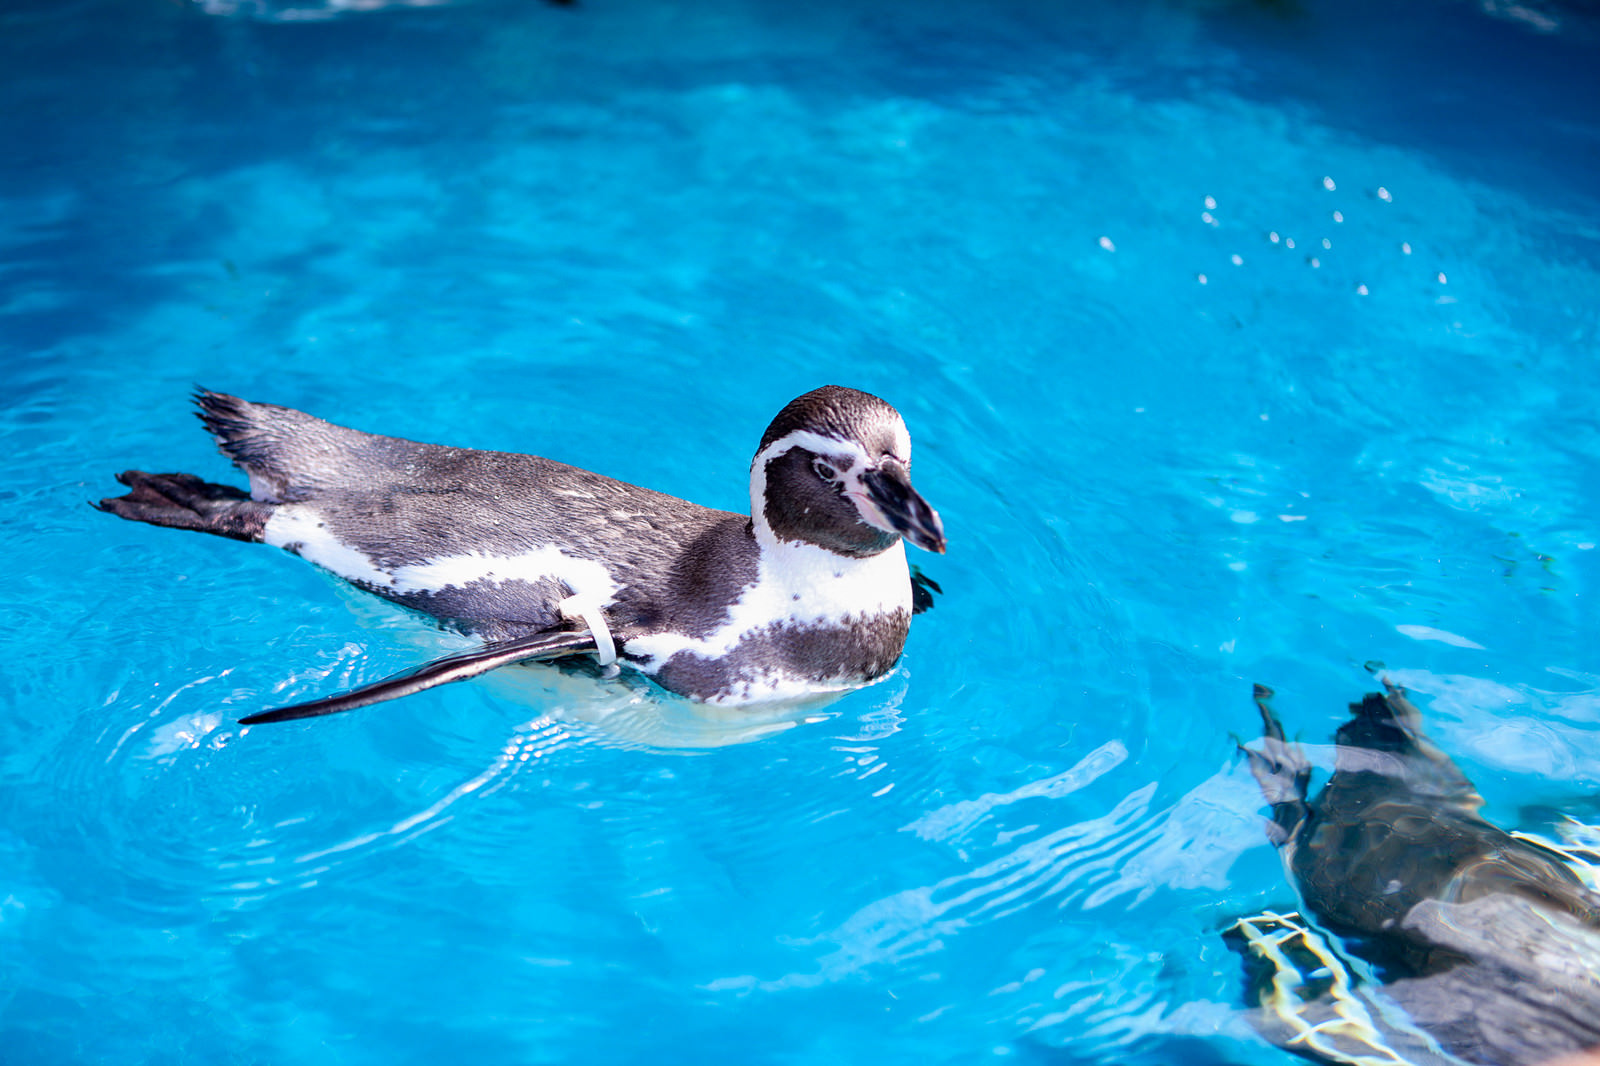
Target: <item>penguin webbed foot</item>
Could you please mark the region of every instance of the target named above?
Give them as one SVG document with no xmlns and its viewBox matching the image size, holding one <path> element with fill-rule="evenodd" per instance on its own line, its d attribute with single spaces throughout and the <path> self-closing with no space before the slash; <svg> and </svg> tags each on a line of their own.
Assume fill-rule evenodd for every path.
<svg viewBox="0 0 1600 1066">
<path fill-rule="evenodd" d="M 138 470 L 127 470 L 115 475 L 116 480 L 132 490 L 123 496 L 106 498 L 91 504 L 95 509 L 129 520 L 160 526 L 205 532 L 251 542 L 260 540 L 270 506 L 252 501 L 249 493 L 234 486 L 207 482 L 194 475 L 185 473 L 149 473 Z"/>
<path fill-rule="evenodd" d="M 1259 749 L 1237 745 L 1248 761 L 1250 770 L 1267 802 L 1273 809 L 1273 819 L 1268 828 L 1268 836 L 1275 845 L 1283 845 L 1307 812 L 1306 800 L 1312 766 L 1299 746 L 1288 741 L 1280 721 L 1270 705 L 1274 690 L 1256 683 L 1252 694 L 1262 720 L 1263 738 Z"/>
</svg>

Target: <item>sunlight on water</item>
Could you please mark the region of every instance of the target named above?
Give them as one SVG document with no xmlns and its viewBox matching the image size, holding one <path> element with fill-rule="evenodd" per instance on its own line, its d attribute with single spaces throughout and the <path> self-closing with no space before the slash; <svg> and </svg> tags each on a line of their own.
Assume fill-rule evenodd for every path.
<svg viewBox="0 0 1600 1066">
<path fill-rule="evenodd" d="M 88 0 L 14 5 L 0 16 L 8 68 L 0 185 L 0 431 L 10 647 L 0 745 L 0 1057 L 25 1063 L 541 1061 L 933 1062 L 1289 1062 L 1245 1023 L 1240 964 L 1218 933 L 1240 915 L 1296 904 L 1235 741 L 1256 735 L 1252 681 L 1292 699 L 1320 773 L 1343 709 L 1383 672 L 1412 691 L 1436 740 L 1477 784 L 1496 823 L 1579 844 L 1596 820 L 1596 429 L 1595 30 L 1582 5 L 1076 4 L 707 4 Z M 945 520 L 950 554 L 916 560 L 945 590 L 884 682 L 827 703 L 728 712 L 584 669 L 520 668 L 324 720 L 240 728 L 243 715 L 364 685 L 472 644 L 267 548 L 122 523 L 88 508 L 129 467 L 242 482 L 188 414 L 196 383 L 412 440 L 542 454 L 718 508 L 747 508 L 749 460 L 770 417 L 793 396 L 829 381 L 877 392 L 903 411 L 916 445 L 917 483 Z"/>
</svg>

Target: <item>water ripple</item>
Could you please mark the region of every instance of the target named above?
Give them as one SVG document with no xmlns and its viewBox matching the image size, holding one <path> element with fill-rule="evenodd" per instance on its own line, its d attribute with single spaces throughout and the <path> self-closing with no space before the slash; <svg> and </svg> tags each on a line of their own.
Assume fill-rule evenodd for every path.
<svg viewBox="0 0 1600 1066">
<path fill-rule="evenodd" d="M 1008 793 L 989 795 L 931 811 L 904 828 L 915 835 L 983 850 L 1007 849 L 970 869 L 927 886 L 901 890 L 863 907 L 827 934 L 795 940 L 796 947 L 826 946 L 814 968 L 775 979 L 725 978 L 706 986 L 715 990 L 759 988 L 769 991 L 816 987 L 884 966 L 902 972 L 920 960 L 937 970 L 932 957 L 954 949 L 957 938 L 977 928 L 1034 912 L 1044 906 L 1075 924 L 1094 922 L 1086 913 L 1119 900 L 1132 909 L 1162 890 L 1227 888 L 1226 870 L 1246 850 L 1264 847 L 1255 783 L 1232 763 L 1166 807 L 1154 807 L 1159 785 L 1152 781 L 1127 793 L 1103 814 L 1053 829 L 1030 824 L 1010 832 L 996 826 L 987 844 L 974 844 L 972 831 L 1001 808 L 1042 799 L 1051 803 L 1033 816 L 1047 815 L 1052 805 L 1123 765 L 1127 751 L 1114 742 L 1095 750 L 1068 771 L 1030 782 Z M 1081 992 L 1080 1001 L 1057 1020 L 1090 1011 L 1099 992 L 1086 987 L 1058 989 L 1056 1000 Z M 1116 1016 L 1145 1009 L 1143 1001 L 1118 1006 Z M 1082 967 L 1082 958 L 1061 965 Z M 1146 1001 L 1160 993 L 1150 989 Z"/>
</svg>

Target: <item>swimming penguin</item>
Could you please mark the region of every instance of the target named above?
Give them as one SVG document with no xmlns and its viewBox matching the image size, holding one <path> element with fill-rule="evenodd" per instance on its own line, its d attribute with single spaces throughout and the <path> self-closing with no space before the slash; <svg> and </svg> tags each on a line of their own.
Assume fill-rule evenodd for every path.
<svg viewBox="0 0 1600 1066">
<path fill-rule="evenodd" d="M 199 389 L 195 398 L 201 420 L 224 454 L 249 475 L 250 492 L 188 475 L 125 471 L 116 478 L 132 491 L 95 505 L 122 518 L 270 544 L 290 551 L 358 586 L 481 638 L 483 646 L 349 692 L 245 717 L 244 725 L 329 714 L 397 697 L 519 662 L 587 656 L 636 668 L 665 689 L 696 700 L 733 705 L 843 691 L 875 681 L 892 668 L 901 653 L 914 610 L 931 602 L 931 583 L 908 570 L 901 539 L 940 554 L 947 546 L 941 520 L 910 482 L 911 442 L 904 421 L 889 403 L 858 390 L 828 385 L 798 397 L 779 412 L 762 437 L 750 469 L 751 516 L 715 510 L 541 457 L 430 445 L 344 428 L 292 409 Z"/>
<path fill-rule="evenodd" d="M 1270 912 L 1238 921 L 1227 934 L 1253 966 L 1257 1026 L 1273 1043 L 1319 1062 L 1375 1064 L 1475 1063 L 1490 1066 L 1533 1066 L 1600 1045 L 1600 896 L 1585 886 L 1567 853 L 1489 824 L 1478 812 L 1484 801 L 1458 767 L 1422 733 L 1420 715 L 1400 688 L 1385 683 L 1385 693 L 1366 695 L 1337 733 L 1336 769 L 1314 802 L 1307 798 L 1311 767 L 1301 749 L 1288 743 L 1263 687 L 1255 690 L 1265 734 L 1258 751 L 1246 749 L 1250 767 L 1273 811 L 1268 835 L 1279 848 L 1314 923 L 1299 914 Z"/>
</svg>

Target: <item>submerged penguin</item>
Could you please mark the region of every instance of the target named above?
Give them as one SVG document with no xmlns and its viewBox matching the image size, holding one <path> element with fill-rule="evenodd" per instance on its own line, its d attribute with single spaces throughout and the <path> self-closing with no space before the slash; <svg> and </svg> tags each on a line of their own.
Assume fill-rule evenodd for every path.
<svg viewBox="0 0 1600 1066">
<path fill-rule="evenodd" d="M 855 688 L 881 678 L 900 658 L 913 611 L 931 602 L 932 582 L 908 570 L 901 539 L 940 554 L 947 544 L 939 516 L 910 485 L 911 442 L 903 420 L 890 404 L 865 392 L 828 385 L 797 398 L 781 410 L 762 437 L 750 469 L 751 516 L 714 510 L 541 457 L 430 445 L 344 428 L 292 409 L 199 390 L 199 417 L 225 454 L 250 477 L 249 493 L 188 475 L 125 471 L 116 477 L 132 491 L 96 506 L 126 519 L 267 543 L 288 550 L 364 589 L 483 639 L 484 646 L 340 695 L 248 716 L 243 724 L 325 715 L 379 702 L 519 662 L 586 656 L 635 668 L 667 690 L 696 700 L 728 704 L 799 698 Z"/>
<path fill-rule="evenodd" d="M 1377 1064 L 1473 1063 L 1488 1066 L 1533 1066 L 1600 1045 L 1600 896 L 1588 888 L 1560 848 L 1501 830 L 1478 815 L 1484 801 L 1458 767 L 1423 735 L 1419 714 L 1402 690 L 1385 682 L 1386 691 L 1351 705 L 1352 718 L 1337 731 L 1336 769 L 1314 802 L 1307 797 L 1311 767 L 1301 749 L 1288 743 L 1263 687 L 1255 689 L 1265 739 L 1246 755 L 1273 813 L 1268 828 L 1315 924 L 1296 913 L 1267 913 L 1238 921 L 1227 934 L 1251 965 L 1258 1028 L 1277 1045 L 1319 1062 Z"/>
</svg>

